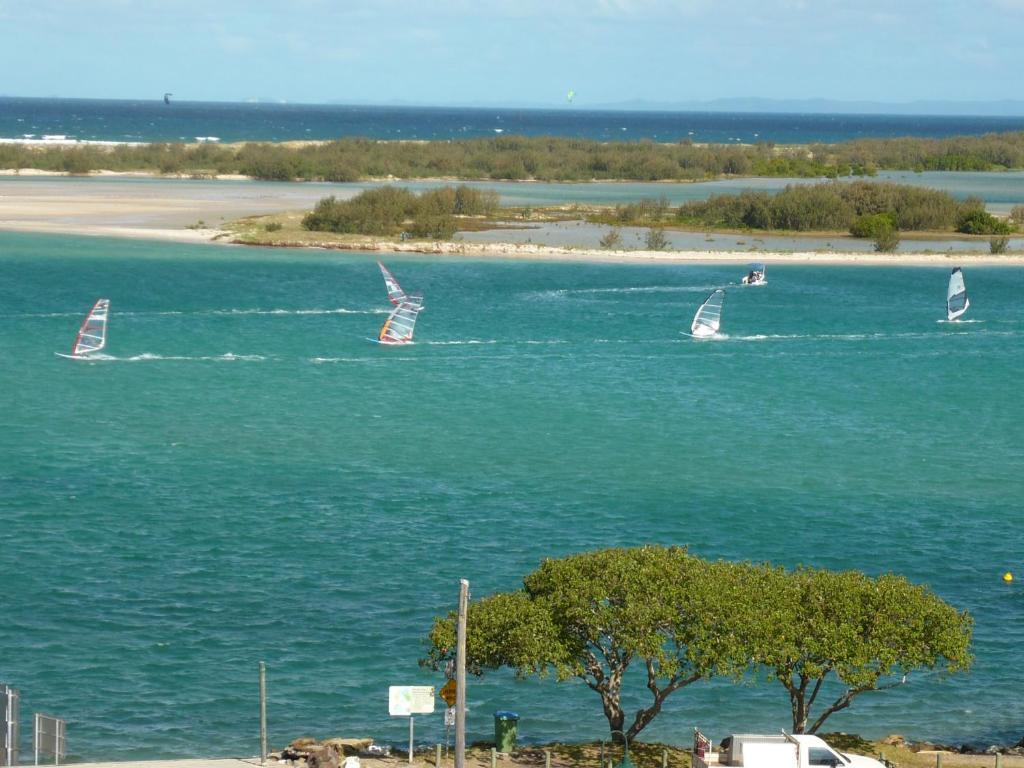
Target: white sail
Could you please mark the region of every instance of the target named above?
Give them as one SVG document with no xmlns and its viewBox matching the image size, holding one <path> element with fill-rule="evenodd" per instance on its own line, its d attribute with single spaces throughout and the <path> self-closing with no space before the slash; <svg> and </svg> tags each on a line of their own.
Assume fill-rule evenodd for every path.
<svg viewBox="0 0 1024 768">
<path fill-rule="evenodd" d="M 397 305 L 382 326 L 378 338 L 378 343 L 391 345 L 404 344 L 412 342 L 416 322 L 419 312 L 423 309 L 422 304 L 416 301 L 405 301 Z"/>
<path fill-rule="evenodd" d="M 100 351 L 105 347 L 106 341 L 107 323 L 110 303 L 108 299 L 99 299 L 94 305 L 83 322 L 76 337 L 72 350 L 71 358 L 83 358 Z"/>
<path fill-rule="evenodd" d="M 745 285 L 750 285 L 761 286 L 767 284 L 766 275 L 766 266 L 762 263 L 755 263 L 750 265 L 750 271 L 743 278 L 741 282 Z"/>
<path fill-rule="evenodd" d="M 696 337 L 711 337 L 720 330 L 722 308 L 726 292 L 722 289 L 716 289 L 707 298 L 695 314 L 691 327 L 692 334 Z"/>
<path fill-rule="evenodd" d="M 957 319 L 965 313 L 970 304 L 967 296 L 965 284 L 961 268 L 954 267 L 950 276 L 947 292 L 947 317 L 949 321 L 953 321 Z"/>
</svg>

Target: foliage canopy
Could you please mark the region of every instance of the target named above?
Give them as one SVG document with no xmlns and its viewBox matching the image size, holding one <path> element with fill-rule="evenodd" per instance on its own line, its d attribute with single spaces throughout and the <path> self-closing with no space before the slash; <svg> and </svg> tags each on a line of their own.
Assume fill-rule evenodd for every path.
<svg viewBox="0 0 1024 768">
<path fill-rule="evenodd" d="M 438 239 L 450 239 L 459 228 L 455 216 L 490 215 L 498 206 L 498 195 L 492 190 L 480 190 L 464 186 L 428 190 L 417 196 L 404 187 L 388 186 L 365 190 L 349 200 L 339 200 L 332 196 L 320 200 L 311 212 L 304 217 L 302 224 L 307 230 L 369 235 L 394 235 L 406 230 L 411 236 Z"/>
<path fill-rule="evenodd" d="M 471 604 L 467 627 L 467 669 L 476 675 L 506 666 L 519 676 L 578 678 L 599 695 L 611 731 L 625 731 L 630 740 L 652 721 L 673 691 L 716 675 L 738 679 L 750 670 L 765 670 L 785 687 L 792 706 L 794 732 L 816 731 L 831 714 L 846 708 L 859 694 L 901 684 L 912 669 L 966 670 L 970 664 L 971 620 L 926 589 L 891 574 L 873 578 L 861 573 L 802 569 L 792 572 L 767 565 L 705 561 L 678 547 L 649 546 L 632 549 L 609 549 L 547 560 L 524 578 L 522 589 L 494 594 Z M 455 644 L 455 614 L 435 619 L 424 664 L 436 668 L 452 657 Z M 637 668 L 650 697 L 628 723 L 621 696 L 629 668 Z M 840 695 L 810 719 L 828 678 L 839 684 Z"/>
<path fill-rule="evenodd" d="M 556 181 L 623 180 L 697 180 L 727 175 L 805 177 L 872 176 L 878 168 L 912 170 L 993 170 L 1024 167 L 1024 131 L 943 139 L 869 139 L 832 144 L 784 145 L 762 142 L 752 145 L 704 145 L 685 140 L 673 143 L 645 141 L 607 142 L 572 138 L 507 136 L 451 141 L 409 142 L 353 138 L 296 145 L 256 142 L 235 145 L 166 143 L 113 146 L 34 147 L 14 144 L 0 145 L 0 168 L 34 168 L 82 173 L 92 170 L 144 170 L 191 175 L 239 173 L 267 180 L 301 179 L 347 182 L 371 178 L 531 179 Z"/>
</svg>

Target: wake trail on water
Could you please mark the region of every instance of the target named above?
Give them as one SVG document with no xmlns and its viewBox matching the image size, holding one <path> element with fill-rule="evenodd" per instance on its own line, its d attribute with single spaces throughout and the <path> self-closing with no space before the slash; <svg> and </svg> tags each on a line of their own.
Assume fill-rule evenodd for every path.
<svg viewBox="0 0 1024 768">
<path fill-rule="evenodd" d="M 484 340 L 471 339 L 467 340 L 428 341 L 422 343 L 429 346 L 451 346 L 474 345 L 490 345 L 500 343 L 496 340 Z"/>
<path fill-rule="evenodd" d="M 385 357 L 317 357 L 307 358 L 308 362 L 316 365 L 333 364 L 345 364 L 349 363 L 358 364 L 381 364 L 390 361 L 415 361 L 421 359 L 416 357 L 406 356 L 389 356 Z"/>
<path fill-rule="evenodd" d="M 675 285 L 637 286 L 590 288 L 571 288 L 534 291 L 521 294 L 524 298 L 533 299 L 559 299 L 577 296 L 612 294 L 692 293 L 705 293 L 722 287 L 722 284 L 710 284 L 706 285 Z"/>
<path fill-rule="evenodd" d="M 148 352 L 126 357 L 110 356 L 105 355 L 99 356 L 91 356 L 90 360 L 121 362 L 261 362 L 268 360 L 265 356 L 240 354 L 229 352 L 218 355 L 200 355 L 196 356 L 180 355 L 164 355 Z"/>
<path fill-rule="evenodd" d="M 122 317 L 175 316 L 187 315 L 192 316 L 301 316 L 334 315 L 364 315 L 389 314 L 387 309 L 356 309 L 340 307 L 333 308 L 292 309 L 278 308 L 271 309 L 255 308 L 228 308 L 188 311 L 174 310 L 147 312 L 143 311 L 131 312 L 119 312 L 115 315 Z"/>
<path fill-rule="evenodd" d="M 925 332 L 917 332 L 909 331 L 893 333 L 879 332 L 867 333 L 823 334 L 758 334 L 738 335 L 731 337 L 733 341 L 746 342 L 781 341 L 798 340 L 845 341 L 879 341 L 897 339 L 941 339 L 950 337 L 949 333 Z M 1018 336 L 1019 331 L 990 331 L 985 333 L 986 336 Z"/>
<path fill-rule="evenodd" d="M 388 315 L 390 310 L 377 308 L 367 309 L 339 308 L 288 309 L 280 308 L 269 309 L 255 308 L 233 308 L 200 310 L 126 311 L 114 311 L 110 314 L 113 318 L 188 316 L 244 316 L 249 315 L 284 316 L 349 315 Z M 24 313 L 0 314 L 0 317 L 15 319 L 78 318 L 82 317 L 82 311 L 72 312 Z"/>
</svg>

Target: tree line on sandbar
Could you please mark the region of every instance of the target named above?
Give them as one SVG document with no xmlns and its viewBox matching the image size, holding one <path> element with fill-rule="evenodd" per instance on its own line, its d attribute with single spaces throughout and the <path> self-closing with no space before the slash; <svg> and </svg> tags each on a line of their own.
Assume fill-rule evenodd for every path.
<svg viewBox="0 0 1024 768">
<path fill-rule="evenodd" d="M 199 176 L 241 174 L 264 180 L 310 180 L 344 182 L 392 177 L 405 179 L 446 178 L 485 180 L 588 181 L 603 180 L 650 181 L 696 181 L 728 176 L 799 177 L 873 175 L 880 169 L 918 171 L 986 171 L 1024 168 L 1024 131 L 940 139 L 867 139 L 831 144 L 785 145 L 762 142 L 753 145 L 697 144 L 687 139 L 672 144 L 649 141 L 607 142 L 559 137 L 525 137 L 517 136 L 441 141 L 387 141 L 350 137 L 326 142 L 215 144 L 163 143 L 107 146 L 97 145 L 51 146 L 0 144 L 0 169 L 36 169 L 83 174 L 98 170 L 147 172 Z"/>
</svg>

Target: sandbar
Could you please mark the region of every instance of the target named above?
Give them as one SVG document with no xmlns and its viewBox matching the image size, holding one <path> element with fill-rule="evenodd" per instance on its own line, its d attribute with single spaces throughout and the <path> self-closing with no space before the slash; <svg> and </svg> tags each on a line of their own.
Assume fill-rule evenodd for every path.
<svg viewBox="0 0 1024 768">
<path fill-rule="evenodd" d="M 226 222 L 250 216 L 311 209 L 324 194 L 323 188 L 306 183 L 217 183 L 186 179 L 154 183 L 137 179 L 105 178 L 76 179 L 0 176 L 0 231 L 11 231 L 145 239 L 194 243 L 232 244 L 235 237 L 223 227 Z M 460 257 L 625 263 L 748 262 L 871 265 L 1024 265 L 1024 254 L 909 253 L 889 254 L 808 250 L 794 252 L 707 250 L 607 250 L 528 243 L 484 243 L 405 241 L 363 238 L 342 244 L 314 238 L 300 243 L 274 243 L 297 247 L 426 254 L 442 257 Z M 358 188 L 334 193 L 341 197 L 358 194 Z"/>
</svg>

